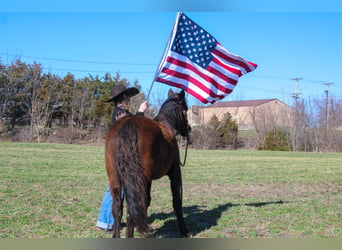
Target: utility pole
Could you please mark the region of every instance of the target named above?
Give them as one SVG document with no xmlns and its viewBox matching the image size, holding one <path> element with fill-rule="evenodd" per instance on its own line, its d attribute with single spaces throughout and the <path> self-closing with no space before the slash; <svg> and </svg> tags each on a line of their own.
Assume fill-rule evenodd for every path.
<svg viewBox="0 0 342 250">
<path fill-rule="evenodd" d="M 295 90 L 295 94 L 298 93 L 298 81 L 303 79 L 304 78 L 300 78 L 296 77 L 297 78 L 290 79 L 296 81 Z"/>
<path fill-rule="evenodd" d="M 327 86 L 325 91 L 326 95 L 326 111 L 325 111 L 326 113 L 325 114 L 326 122 L 325 126 L 326 124 L 326 135 L 328 135 L 328 123 L 329 107 L 329 102 L 328 98 L 329 88 L 330 85 L 335 84 L 330 82 L 329 83 L 325 83 L 323 84 Z"/>
<path fill-rule="evenodd" d="M 293 151 L 296 151 L 297 149 L 297 139 L 298 121 L 298 103 L 299 95 L 302 94 L 298 92 L 298 82 L 304 78 L 299 78 L 297 77 L 290 80 L 294 80 L 296 83 L 295 87 L 295 91 L 292 95 L 292 96 L 294 99 L 294 108 L 293 125 L 293 133 L 294 131 L 293 140 Z"/>
</svg>

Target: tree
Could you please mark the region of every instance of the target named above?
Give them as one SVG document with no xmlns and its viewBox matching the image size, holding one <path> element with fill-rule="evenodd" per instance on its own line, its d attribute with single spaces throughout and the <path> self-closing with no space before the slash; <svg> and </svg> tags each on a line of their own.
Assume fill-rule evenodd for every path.
<svg viewBox="0 0 342 250">
<path fill-rule="evenodd" d="M 32 140 L 35 136 L 37 139 L 38 144 L 40 141 L 39 127 L 41 120 L 44 116 L 46 103 L 50 101 L 46 97 L 47 92 L 44 88 L 40 83 L 40 79 L 42 70 L 40 64 L 35 63 L 31 65 L 28 65 L 25 74 L 25 78 L 24 82 L 27 96 L 27 100 L 29 107 L 28 113 L 30 117 L 31 133 L 31 138 Z"/>
<path fill-rule="evenodd" d="M 218 137 L 216 130 L 219 124 L 219 121 L 216 115 L 213 115 L 207 125 L 205 125 L 197 126 L 192 129 L 191 136 L 192 146 L 197 149 L 216 149 L 216 145 Z"/>
<path fill-rule="evenodd" d="M 229 148 L 236 149 L 238 146 L 238 127 L 237 123 L 233 120 L 231 115 L 228 111 L 228 113 L 225 113 L 222 119 L 222 120 L 216 130 L 217 130 L 219 137 L 218 143 L 218 147 L 225 148 Z"/>
<path fill-rule="evenodd" d="M 288 151 L 290 150 L 287 134 L 284 130 L 280 128 L 276 128 L 268 132 L 264 142 L 260 149 L 264 150 L 283 151 Z"/>
<path fill-rule="evenodd" d="M 61 126 L 64 122 L 64 114 L 61 110 L 62 106 L 63 106 L 61 98 L 61 91 L 62 79 L 55 75 L 49 74 L 45 74 L 41 77 L 40 84 L 44 88 L 45 94 L 45 100 L 44 117 L 42 123 L 45 128 L 52 128 L 52 121 L 58 121 L 58 125 Z"/>
<path fill-rule="evenodd" d="M 1 75 L 0 80 L 0 92 L 1 118 L 8 124 L 10 129 L 12 129 L 18 124 L 24 125 L 30 123 L 30 118 L 28 115 L 28 111 L 30 107 L 28 105 L 27 94 L 25 86 L 27 66 L 28 64 L 22 63 L 19 59 L 7 66 L 1 66 L 0 71 Z"/>
</svg>

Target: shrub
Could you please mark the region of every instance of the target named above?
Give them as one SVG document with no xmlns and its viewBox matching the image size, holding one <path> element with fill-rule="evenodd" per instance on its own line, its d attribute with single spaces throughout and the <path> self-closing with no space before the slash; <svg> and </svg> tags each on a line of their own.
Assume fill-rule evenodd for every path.
<svg viewBox="0 0 342 250">
<path fill-rule="evenodd" d="M 276 128 L 267 133 L 265 140 L 263 144 L 259 149 L 264 150 L 283 151 L 289 151 L 290 149 L 288 141 L 286 132 L 282 129 Z"/>
</svg>

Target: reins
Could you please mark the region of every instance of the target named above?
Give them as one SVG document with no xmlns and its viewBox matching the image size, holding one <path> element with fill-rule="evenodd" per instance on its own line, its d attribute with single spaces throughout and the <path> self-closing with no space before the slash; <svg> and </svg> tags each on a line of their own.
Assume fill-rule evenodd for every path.
<svg viewBox="0 0 342 250">
<path fill-rule="evenodd" d="M 189 142 L 189 138 L 187 135 L 186 141 L 186 145 L 184 157 L 183 163 L 180 162 L 180 165 L 183 167 L 185 165 L 187 157 L 188 146 Z"/>
</svg>

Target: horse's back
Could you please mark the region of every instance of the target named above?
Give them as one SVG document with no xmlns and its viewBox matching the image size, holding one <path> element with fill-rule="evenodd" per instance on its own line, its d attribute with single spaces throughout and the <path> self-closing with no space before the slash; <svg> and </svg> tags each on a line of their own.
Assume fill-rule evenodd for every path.
<svg viewBox="0 0 342 250">
<path fill-rule="evenodd" d="M 173 135 L 163 126 L 157 122 L 149 118 L 142 116 L 128 116 L 122 118 L 115 122 L 108 133 L 106 140 L 106 148 L 108 147 L 116 154 L 119 137 L 124 136 L 119 132 L 130 126 L 130 133 L 126 139 L 127 143 L 137 143 L 142 167 L 146 178 L 151 180 L 160 178 L 166 174 L 174 163 L 177 162 L 179 156 L 177 143 Z M 133 139 L 134 133 L 137 138 Z"/>
</svg>

